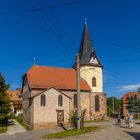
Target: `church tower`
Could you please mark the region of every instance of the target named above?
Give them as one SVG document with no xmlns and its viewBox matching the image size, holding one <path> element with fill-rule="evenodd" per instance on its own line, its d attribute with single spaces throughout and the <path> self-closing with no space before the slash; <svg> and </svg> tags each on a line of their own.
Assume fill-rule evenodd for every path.
<svg viewBox="0 0 140 140">
<path fill-rule="evenodd" d="M 85 24 L 83 33 L 80 47 L 79 51 L 80 57 L 80 73 L 82 78 L 85 79 L 91 88 L 92 90 L 92 92 L 103 92 L 103 75 L 102 71 L 103 67 L 97 56 L 94 48 L 93 47 L 90 35 L 88 29 L 87 21 L 85 21 Z"/>
<path fill-rule="evenodd" d="M 103 91 L 103 66 L 97 56 L 94 48 L 92 44 L 92 42 L 88 29 L 87 21 L 85 21 L 84 29 L 81 41 L 80 50 L 79 48 L 80 60 L 80 76 L 87 82 L 91 89 L 90 95 L 89 98 L 89 107 L 90 105 L 89 111 L 89 115 L 91 120 L 96 119 L 101 119 L 105 118 L 106 114 L 106 96 L 104 92 Z M 85 103 L 86 102 L 81 102 L 81 105 L 82 107 Z M 81 95 L 81 100 L 83 100 L 82 98 L 86 98 Z M 74 66 L 75 68 L 76 66 L 76 62 Z"/>
</svg>

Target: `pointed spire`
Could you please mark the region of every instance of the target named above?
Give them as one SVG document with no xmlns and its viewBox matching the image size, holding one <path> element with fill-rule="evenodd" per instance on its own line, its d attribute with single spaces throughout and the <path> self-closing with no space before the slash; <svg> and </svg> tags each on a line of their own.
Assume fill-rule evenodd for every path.
<svg viewBox="0 0 140 140">
<path fill-rule="evenodd" d="M 80 47 L 79 51 L 80 57 L 80 64 L 83 65 L 91 65 L 102 66 L 99 60 L 96 55 L 95 51 L 93 47 L 92 42 L 90 35 L 88 31 L 87 18 L 85 18 L 85 22 L 84 29 L 83 33 Z"/>
<path fill-rule="evenodd" d="M 93 47 L 90 36 L 88 31 L 87 18 L 85 18 L 85 24 L 83 33 L 80 47 L 79 52 L 81 56 L 81 63 L 88 63 L 89 62 L 89 58 L 91 54 L 93 51 Z"/>
</svg>

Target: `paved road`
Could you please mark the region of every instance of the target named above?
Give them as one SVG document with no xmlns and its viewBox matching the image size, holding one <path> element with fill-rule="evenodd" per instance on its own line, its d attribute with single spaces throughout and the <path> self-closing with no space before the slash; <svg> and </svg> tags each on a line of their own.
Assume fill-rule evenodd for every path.
<svg viewBox="0 0 140 140">
<path fill-rule="evenodd" d="M 5 135 L 11 135 L 24 132 L 28 131 L 15 120 L 10 120 L 9 123 L 8 129 Z"/>
<path fill-rule="evenodd" d="M 114 121 L 110 120 L 112 121 L 107 122 L 89 123 L 85 124 L 88 126 L 92 125 L 91 126 L 95 125 L 96 126 L 101 126 L 101 128 L 95 132 L 90 133 L 85 135 L 77 136 L 69 138 L 66 138 L 66 140 L 140 140 L 140 122 L 136 122 L 133 129 L 129 129 L 117 127 L 114 122 Z M 51 132 L 55 132 L 62 131 L 62 129 L 61 128 L 58 128 L 54 129 L 50 129 L 31 131 L 20 133 L 17 131 L 19 133 L 14 133 L 11 135 L 5 134 L 7 135 L 2 135 L 0 136 L 0 140 L 44 140 L 41 138 L 39 138 L 43 135 Z"/>
<path fill-rule="evenodd" d="M 8 131 L 6 133 L 2 134 L 0 134 L 0 140 L 42 140 L 41 136 L 45 134 L 52 133 L 52 132 L 56 132 L 63 131 L 63 129 L 59 127 L 59 128 L 52 129 L 51 127 L 51 129 L 37 130 L 28 131 L 23 127 L 16 121 L 15 120 L 11 120 L 10 123 L 10 125 L 8 127 Z"/>
</svg>

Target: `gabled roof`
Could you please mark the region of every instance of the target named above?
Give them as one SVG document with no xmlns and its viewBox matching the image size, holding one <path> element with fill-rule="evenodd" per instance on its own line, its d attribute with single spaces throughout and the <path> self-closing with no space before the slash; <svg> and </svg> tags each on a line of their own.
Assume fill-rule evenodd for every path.
<svg viewBox="0 0 140 140">
<path fill-rule="evenodd" d="M 44 93 L 45 92 L 50 90 L 53 89 L 65 96 L 70 99 L 72 98 L 61 91 L 53 87 L 52 87 L 50 88 L 49 88 L 40 92 L 41 93 L 31 94 L 32 99 L 33 98 L 39 95 Z"/>
<path fill-rule="evenodd" d="M 65 68 L 52 67 L 46 66 L 41 66 L 35 65 L 30 68 L 30 69 L 26 74 L 29 84 L 30 88 L 33 89 L 45 89 L 53 87 L 57 89 L 70 90 L 76 90 L 76 71 L 75 69 Z M 80 85 L 81 83 L 81 90 L 88 91 L 92 90 L 91 89 L 85 80 L 81 78 Z"/>
<path fill-rule="evenodd" d="M 90 35 L 88 31 L 88 27 L 87 22 L 86 20 L 83 33 L 80 47 L 79 51 L 80 57 L 80 64 L 83 65 L 95 65 L 101 67 L 102 67 L 102 65 L 96 55 L 95 50 L 93 47 L 92 42 Z M 97 57 L 96 58 L 98 62 L 98 64 L 95 64 L 90 62 L 91 56 Z M 74 68 L 76 64 L 75 62 L 74 66 Z"/>
</svg>

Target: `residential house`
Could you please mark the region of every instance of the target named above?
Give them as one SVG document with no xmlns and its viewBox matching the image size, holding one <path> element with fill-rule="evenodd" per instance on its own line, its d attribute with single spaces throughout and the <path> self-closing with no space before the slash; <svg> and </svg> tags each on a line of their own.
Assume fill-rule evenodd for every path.
<svg viewBox="0 0 140 140">
<path fill-rule="evenodd" d="M 17 117 L 19 114 L 22 114 L 22 99 L 20 95 L 20 91 L 21 93 L 20 89 L 17 88 L 16 90 L 7 90 L 7 93 L 9 97 L 12 111 Z"/>
<path fill-rule="evenodd" d="M 139 98 L 140 100 L 140 96 L 139 92 L 129 92 L 125 94 L 124 94 L 122 98 L 122 112 L 124 116 L 125 116 L 130 113 L 137 114 L 137 113 L 140 114 L 139 105 L 140 107 L 140 102 Z"/>
</svg>

